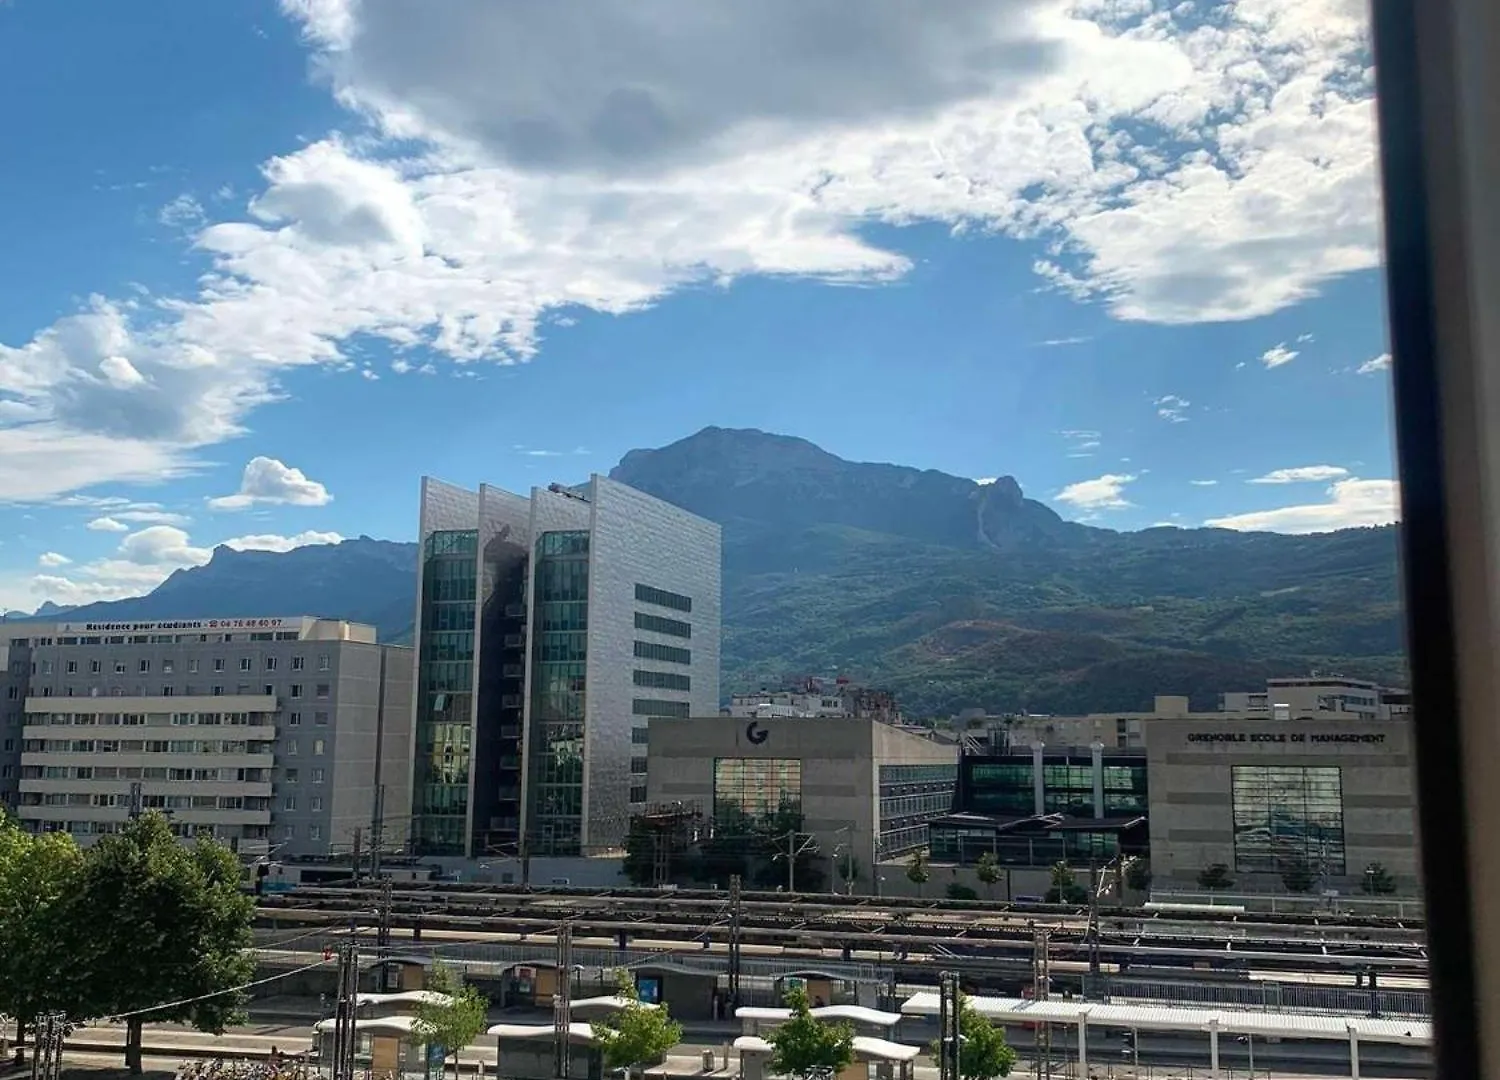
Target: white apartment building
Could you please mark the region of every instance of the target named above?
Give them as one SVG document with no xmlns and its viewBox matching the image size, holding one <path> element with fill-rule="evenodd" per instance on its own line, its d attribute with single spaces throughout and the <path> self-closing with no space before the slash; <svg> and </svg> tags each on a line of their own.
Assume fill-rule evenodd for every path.
<svg viewBox="0 0 1500 1080">
<path fill-rule="evenodd" d="M 410 813 L 409 735 L 412 669 L 411 650 L 377 644 L 374 627 L 300 615 L 280 618 L 0 624 L 5 700 L 0 705 L 0 797 L 32 831 L 68 831 L 84 843 L 119 829 L 134 813 L 158 808 L 185 839 L 208 832 L 242 854 L 322 855 L 350 851 L 357 829 L 368 846 L 372 832 L 381 831 L 387 849 L 403 843 Z"/>
</svg>

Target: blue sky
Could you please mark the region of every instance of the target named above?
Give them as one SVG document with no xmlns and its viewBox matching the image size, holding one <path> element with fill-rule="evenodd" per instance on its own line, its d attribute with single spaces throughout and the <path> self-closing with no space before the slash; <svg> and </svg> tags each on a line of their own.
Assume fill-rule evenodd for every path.
<svg viewBox="0 0 1500 1080">
<path fill-rule="evenodd" d="M 12 154 L 0 176 L 0 222 L 9 272 L 0 308 L 0 609 L 139 594 L 222 543 L 274 549 L 362 534 L 409 539 L 419 475 L 524 488 L 608 470 L 627 449 L 663 445 L 711 424 L 801 435 L 846 458 L 903 463 L 981 479 L 1006 474 L 1067 516 L 1125 529 L 1166 522 L 1305 531 L 1389 521 L 1395 515 L 1367 57 L 1361 7 L 1350 0 L 1243 0 L 1207 14 L 1135 0 L 954 0 L 939 17 L 909 9 L 769 0 L 751 10 L 708 9 L 673 0 L 594 8 L 569 1 L 536 7 L 457 0 L 417 16 L 396 0 L 307 0 L 230 4 L 164 0 L 152 21 L 127 6 L 14 0 L 0 7 L 0 129 Z"/>
</svg>

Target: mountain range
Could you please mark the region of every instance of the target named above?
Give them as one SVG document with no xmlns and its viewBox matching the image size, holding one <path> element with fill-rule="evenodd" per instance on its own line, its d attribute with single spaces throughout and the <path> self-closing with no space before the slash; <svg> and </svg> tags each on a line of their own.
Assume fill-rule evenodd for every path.
<svg viewBox="0 0 1500 1080">
<path fill-rule="evenodd" d="M 630 451 L 609 476 L 722 524 L 724 532 L 724 691 L 776 685 L 793 675 L 846 673 L 857 682 L 893 689 L 911 715 L 944 715 L 969 706 L 995 711 L 1072 712 L 1146 709 L 1157 693 L 1188 694 L 1199 708 L 1212 708 L 1223 690 L 1258 688 L 1268 677 L 1320 670 L 1402 684 L 1405 674 L 1395 528 L 1384 527 L 1303 536 L 1165 527 L 1125 533 L 1064 520 L 1007 476 L 988 483 L 896 465 L 847 462 L 800 438 L 712 427 L 663 448 Z M 73 609 L 69 617 L 109 620 L 305 612 L 374 623 L 386 640 L 409 640 L 414 608 L 416 545 L 363 538 L 280 553 L 216 550 L 208 565 L 176 572 L 148 596 Z"/>
</svg>

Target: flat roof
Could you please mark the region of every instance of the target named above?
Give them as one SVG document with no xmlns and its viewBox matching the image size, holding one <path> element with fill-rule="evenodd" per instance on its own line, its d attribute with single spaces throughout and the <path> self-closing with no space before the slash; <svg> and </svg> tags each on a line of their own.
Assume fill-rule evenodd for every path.
<svg viewBox="0 0 1500 1080">
<path fill-rule="evenodd" d="M 1345 1015 L 1286 1013 L 1225 1008 L 1202 1008 L 1133 1004 L 1116 1004 L 1070 999 L 1035 1000 L 1018 998 L 968 997 L 967 1002 L 983 1017 L 1010 1023 L 1066 1023 L 1156 1031 L 1186 1031 L 1207 1032 L 1215 1028 L 1225 1035 L 1256 1035 L 1289 1038 L 1366 1041 L 1408 1045 L 1431 1045 L 1433 1029 L 1428 1021 Z M 903 1015 L 936 1016 L 940 1010 L 939 994 L 925 990 L 910 997 L 901 1007 Z"/>
</svg>

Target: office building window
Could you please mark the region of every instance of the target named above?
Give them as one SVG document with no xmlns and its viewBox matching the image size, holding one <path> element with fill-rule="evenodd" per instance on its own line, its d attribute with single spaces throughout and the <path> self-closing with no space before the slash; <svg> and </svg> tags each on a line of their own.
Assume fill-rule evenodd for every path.
<svg viewBox="0 0 1500 1080">
<path fill-rule="evenodd" d="M 269 671 L 273 671 L 277 669 L 278 663 L 277 658 L 273 656 L 267 656 L 265 659 L 265 670 Z"/>
<path fill-rule="evenodd" d="M 680 648 L 658 643 L 648 642 L 636 640 L 634 644 L 634 654 L 636 658 L 656 661 L 676 663 L 685 665 L 691 663 L 691 650 Z"/>
<path fill-rule="evenodd" d="M 645 784 L 631 784 L 629 791 L 629 801 L 633 804 L 645 804 L 647 797 L 647 789 Z"/>
<path fill-rule="evenodd" d="M 641 612 L 635 612 L 634 617 L 634 624 L 636 629 L 660 633 L 683 638 L 691 638 L 691 625 L 685 622 Z"/>
<path fill-rule="evenodd" d="M 327 683 L 320 683 L 316 685 L 316 698 L 325 699 L 329 697 L 331 692 L 331 686 Z"/>
<path fill-rule="evenodd" d="M 691 690 L 691 680 L 688 675 L 675 673 L 639 670 L 634 670 L 633 675 L 634 686 L 648 688 L 687 691 Z"/>
<path fill-rule="evenodd" d="M 1318 875 L 1342 875 L 1345 871 L 1344 835 L 1341 772 L 1339 767 L 1234 766 L 1232 772 L 1233 811 L 1236 871 L 1243 872 L 1282 872 L 1299 863 Z"/>
<path fill-rule="evenodd" d="M 633 745 L 646 745 L 649 741 L 649 736 L 648 729 L 643 727 L 633 727 L 631 730 L 632 739 L 631 740 Z"/>
<path fill-rule="evenodd" d="M 733 823 L 737 817 L 760 818 L 785 808 L 800 813 L 802 801 L 802 763 L 801 759 L 719 758 L 714 762 L 713 803 L 716 822 L 722 828 Z"/>
<path fill-rule="evenodd" d="M 304 667 L 304 658 L 300 656 L 291 658 L 291 669 L 295 671 L 301 671 Z"/>
<path fill-rule="evenodd" d="M 635 597 L 638 602 L 648 603 L 687 613 L 692 612 L 692 601 L 690 597 L 638 583 L 635 587 Z"/>
<path fill-rule="evenodd" d="M 686 702 L 679 702 L 656 699 L 647 699 L 637 698 L 632 701 L 632 714 L 640 716 L 655 716 L 679 718 L 687 718 L 690 714 L 690 705 Z"/>
</svg>

